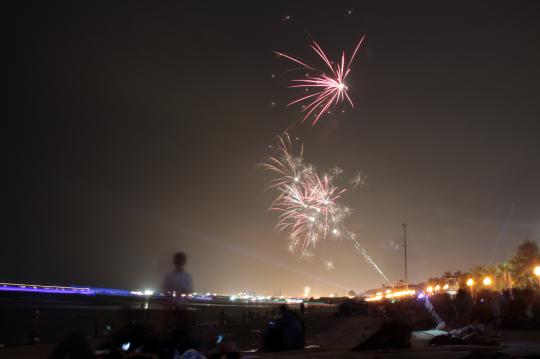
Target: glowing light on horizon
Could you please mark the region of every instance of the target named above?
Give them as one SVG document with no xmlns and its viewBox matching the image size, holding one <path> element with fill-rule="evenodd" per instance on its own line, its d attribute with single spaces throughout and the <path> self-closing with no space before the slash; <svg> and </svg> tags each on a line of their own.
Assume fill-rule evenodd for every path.
<svg viewBox="0 0 540 359">
<path fill-rule="evenodd" d="M 0 283 L 0 291 L 23 292 L 47 293 L 62 294 L 74 294 L 95 295 L 96 293 L 93 288 L 85 287 L 78 287 L 56 286 L 34 284 L 16 283 Z"/>
<path fill-rule="evenodd" d="M 384 298 L 388 299 L 397 298 L 408 297 L 412 297 L 416 295 L 416 291 L 412 289 L 410 290 L 406 290 L 393 292 L 393 291 L 389 289 L 387 290 L 386 290 L 384 294 L 382 292 L 378 292 L 374 295 L 365 299 L 365 300 L 369 302 L 372 301 L 379 301 L 383 299 Z M 420 293 L 418 297 L 420 298 L 420 297 L 424 293 Z"/>
</svg>

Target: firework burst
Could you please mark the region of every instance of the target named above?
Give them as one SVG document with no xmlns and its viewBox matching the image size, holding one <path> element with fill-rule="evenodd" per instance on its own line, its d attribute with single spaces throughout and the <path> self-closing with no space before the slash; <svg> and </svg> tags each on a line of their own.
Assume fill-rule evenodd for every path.
<svg viewBox="0 0 540 359">
<path fill-rule="evenodd" d="M 260 165 L 274 176 L 267 183 L 267 190 L 275 192 L 275 198 L 268 209 L 279 214 L 276 229 L 288 233 L 289 247 L 292 251 L 299 252 L 302 257 L 307 257 L 311 256 L 318 242 L 325 239 L 330 232 L 339 234 L 342 221 L 350 211 L 347 207 L 336 202 L 346 190 L 334 185 L 332 181 L 333 177 L 327 174 L 320 175 L 313 166 L 305 162 L 302 157 L 302 149 L 299 156 L 293 154 L 293 150 L 290 138 L 288 134 L 278 137 L 278 143 L 275 156 L 268 157 Z"/>
<path fill-rule="evenodd" d="M 388 279 L 358 242 L 354 233 L 347 230 L 344 224 L 345 219 L 351 214 L 350 208 L 338 202 L 347 189 L 339 187 L 332 182 L 344 172 L 336 166 L 327 174 L 319 174 L 315 167 L 304 161 L 302 147 L 299 155 L 295 155 L 289 135 L 286 132 L 283 136 L 279 136 L 274 156 L 266 158 L 260 165 L 262 169 L 271 174 L 271 178 L 267 182 L 267 190 L 275 196 L 269 207 L 270 211 L 277 213 L 277 219 L 276 230 L 287 233 L 289 249 L 304 258 L 313 256 L 315 250 L 318 244 L 328 238 L 345 239 L 352 242 L 368 263 L 388 282 Z"/>
<path fill-rule="evenodd" d="M 350 73 L 352 63 L 358 51 L 364 40 L 365 36 L 362 36 L 347 62 L 345 52 L 343 51 L 341 58 L 337 63 L 331 60 L 317 42 L 313 41 L 310 47 L 318 56 L 324 64 L 328 71 L 321 70 L 309 65 L 295 57 L 279 52 L 275 52 L 278 56 L 283 57 L 299 65 L 305 70 L 315 73 L 315 75 L 308 74 L 303 78 L 293 79 L 290 87 L 304 89 L 308 91 L 316 91 L 307 95 L 301 96 L 290 102 L 288 106 L 300 103 L 303 103 L 302 110 L 305 114 L 303 120 L 304 121 L 314 113 L 313 125 L 315 125 L 322 115 L 327 112 L 335 105 L 346 100 L 354 109 L 354 104 L 348 93 L 348 87 L 346 83 L 347 78 Z"/>
<path fill-rule="evenodd" d="M 367 186 L 367 176 L 364 171 L 358 171 L 355 175 L 353 179 L 350 181 L 354 191 L 358 186 L 362 187 Z"/>
</svg>

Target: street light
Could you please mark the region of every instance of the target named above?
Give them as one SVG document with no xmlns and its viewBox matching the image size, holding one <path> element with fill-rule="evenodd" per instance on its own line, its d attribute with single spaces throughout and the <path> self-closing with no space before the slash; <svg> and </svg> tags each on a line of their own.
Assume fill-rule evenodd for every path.
<svg viewBox="0 0 540 359">
<path fill-rule="evenodd" d="M 466 284 L 470 289 L 471 293 L 471 296 L 473 296 L 473 290 L 474 280 L 472 278 L 468 278 L 470 279 L 467 279 Z"/>
<path fill-rule="evenodd" d="M 490 286 L 492 283 L 492 281 L 490 277 L 485 277 L 483 280 L 484 287 L 485 286 Z"/>
<path fill-rule="evenodd" d="M 426 292 L 430 294 L 433 292 L 433 288 L 432 286 L 428 286 L 426 289 Z"/>
<path fill-rule="evenodd" d="M 540 265 L 539 265 L 534 268 L 533 273 L 537 276 L 538 280 L 538 284 L 540 288 Z"/>
<path fill-rule="evenodd" d="M 440 291 L 440 286 L 441 285 L 437 284 L 434 289 L 436 292 Z"/>
</svg>

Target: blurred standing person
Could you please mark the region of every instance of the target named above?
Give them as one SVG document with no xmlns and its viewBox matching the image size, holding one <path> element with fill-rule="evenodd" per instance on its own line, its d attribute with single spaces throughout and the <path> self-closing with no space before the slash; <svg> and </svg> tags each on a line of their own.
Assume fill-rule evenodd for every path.
<svg viewBox="0 0 540 359">
<path fill-rule="evenodd" d="M 183 269 L 187 260 L 185 253 L 181 252 L 176 252 L 173 257 L 173 262 L 175 269 L 167 274 L 165 278 L 164 285 L 164 291 L 174 296 L 179 297 L 183 294 L 190 294 L 193 290 L 193 284 L 191 275 Z"/>
<path fill-rule="evenodd" d="M 183 346 L 186 343 L 192 343 L 190 332 L 190 324 L 193 318 L 185 307 L 188 303 L 182 295 L 186 295 L 192 293 L 193 289 L 193 284 L 191 275 L 184 270 L 187 260 L 186 254 L 182 252 L 176 252 L 173 257 L 174 270 L 166 274 L 163 285 L 163 291 L 169 296 L 172 306 L 171 311 L 162 311 L 163 316 L 160 330 L 161 330 L 167 335 L 171 335 L 171 340 L 177 345 Z"/>
</svg>

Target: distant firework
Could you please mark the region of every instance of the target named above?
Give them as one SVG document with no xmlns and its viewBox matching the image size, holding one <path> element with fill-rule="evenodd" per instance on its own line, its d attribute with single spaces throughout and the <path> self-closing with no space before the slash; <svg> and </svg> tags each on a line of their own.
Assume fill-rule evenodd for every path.
<svg viewBox="0 0 540 359">
<path fill-rule="evenodd" d="M 367 185 L 367 178 L 366 174 L 362 171 L 358 171 L 354 177 L 351 181 L 351 185 L 353 186 L 353 190 L 360 186 L 362 187 Z"/>
<path fill-rule="evenodd" d="M 332 259 L 328 259 L 323 261 L 324 263 L 325 268 L 329 271 L 331 271 L 335 269 L 335 267 Z"/>
<path fill-rule="evenodd" d="M 314 76 L 308 73 L 302 78 L 293 79 L 290 88 L 302 88 L 306 90 L 314 90 L 315 92 L 299 97 L 288 104 L 288 106 L 299 103 L 304 103 L 302 112 L 305 112 L 303 122 L 314 113 L 313 125 L 315 125 L 321 116 L 331 109 L 334 105 L 347 100 L 354 109 L 354 105 L 348 94 L 348 87 L 346 83 L 346 79 L 350 73 L 352 63 L 358 51 L 364 40 L 365 36 L 361 37 L 348 62 L 344 50 L 342 53 L 341 60 L 336 63 L 331 61 L 319 44 L 314 41 L 310 46 L 329 70 L 328 74 L 323 70 L 318 69 L 309 65 L 295 57 L 279 52 L 274 53 L 302 66 L 303 69 L 316 73 Z"/>
<path fill-rule="evenodd" d="M 295 155 L 289 135 L 285 132 L 283 136 L 278 136 L 278 143 L 275 149 L 275 154 L 262 161 L 260 166 L 272 176 L 267 182 L 267 190 L 274 195 L 268 210 L 277 213 L 276 230 L 287 233 L 289 249 L 304 258 L 313 256 L 316 248 L 319 243 L 329 238 L 349 240 L 384 280 L 389 280 L 358 242 L 354 233 L 347 230 L 344 225 L 344 220 L 352 213 L 349 208 L 338 201 L 345 192 L 347 188 L 340 188 L 333 183 L 337 176 L 341 174 L 342 170 L 335 166 L 330 173 L 319 174 L 313 166 L 302 159 L 303 148 L 301 147 L 299 155 Z M 333 262 L 326 268 L 333 269 Z"/>
</svg>

